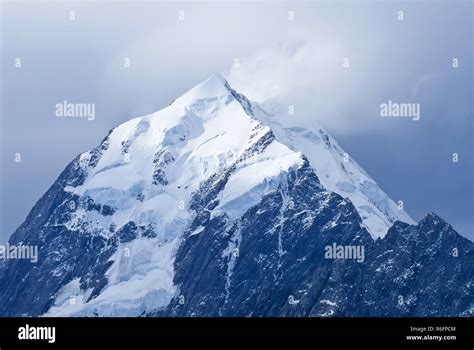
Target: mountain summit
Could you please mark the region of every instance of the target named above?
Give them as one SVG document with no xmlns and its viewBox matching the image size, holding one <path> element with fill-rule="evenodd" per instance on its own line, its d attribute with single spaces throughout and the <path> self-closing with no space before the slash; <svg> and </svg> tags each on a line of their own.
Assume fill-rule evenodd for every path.
<svg viewBox="0 0 474 350">
<path fill-rule="evenodd" d="M 177 315 L 181 316 L 426 315 L 439 311 L 444 315 L 469 315 L 473 308 L 469 289 L 473 279 L 469 267 L 461 264 L 473 261 L 473 243 L 460 236 L 438 216 L 428 216 L 417 226 L 342 149 L 332 137 L 320 127 L 317 131 L 285 126 L 280 116 L 268 112 L 233 89 L 223 77 L 216 74 L 186 93 L 158 112 L 128 121 L 111 130 L 99 146 L 76 157 L 34 207 L 10 240 L 11 245 L 35 245 L 40 248 L 37 265 L 20 259 L 4 261 L 0 267 L 0 315 L 99 316 Z M 358 259 L 336 254 L 328 258 L 327 247 L 341 248 L 345 252 L 354 247 L 364 255 Z M 441 286 L 457 301 L 446 306 L 436 293 L 442 293 Z M 420 297 L 431 294 L 429 303 Z M 451 253 L 456 248 L 456 259 Z"/>
</svg>

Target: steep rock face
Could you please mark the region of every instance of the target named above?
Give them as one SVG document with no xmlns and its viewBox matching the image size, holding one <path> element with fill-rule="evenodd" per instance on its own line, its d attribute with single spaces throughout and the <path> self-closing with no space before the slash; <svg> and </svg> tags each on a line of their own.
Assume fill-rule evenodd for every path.
<svg viewBox="0 0 474 350">
<path fill-rule="evenodd" d="M 322 128 L 317 132 L 279 126 L 262 109 L 231 88 L 223 78 L 216 75 L 195 87 L 159 112 L 129 121 L 113 129 L 97 148 L 80 155 L 69 164 L 53 185 L 35 205 L 24 222 L 11 237 L 10 245 L 38 245 L 39 257 L 36 264 L 23 260 L 0 261 L 0 315 L 101 316 L 374 316 L 473 315 L 473 243 L 461 237 L 439 217 L 431 213 L 416 226 L 354 161 L 345 162 L 343 149 Z M 344 256 L 327 255 L 331 248 L 348 249 Z M 347 256 L 354 247 L 361 255 Z"/>
<path fill-rule="evenodd" d="M 55 183 L 36 204 L 24 222 L 11 237 L 9 243 L 13 245 L 38 246 L 39 258 L 37 263 L 32 263 L 27 260 L 4 260 L 0 266 L 0 314 L 6 316 L 31 315 L 40 315 L 47 311 L 52 304 L 55 296 L 61 286 L 68 282 L 72 276 L 80 275 L 84 276 L 82 283 L 83 288 L 91 288 L 97 292 L 104 283 L 103 274 L 110 264 L 108 260 L 115 244 L 114 239 L 111 243 L 102 237 L 94 235 L 79 235 L 59 223 L 64 220 L 76 209 L 77 198 L 64 190 L 65 186 L 73 186 L 81 184 L 85 178 L 77 158 L 66 167 Z M 82 201 L 79 205 L 88 206 Z M 99 152 L 100 147 L 93 152 Z M 93 208 L 94 211 L 103 209 Z"/>
<path fill-rule="evenodd" d="M 197 234 L 187 234 L 177 253 L 175 282 L 182 292 L 171 304 L 167 315 L 192 316 L 274 316 L 292 314 L 294 305 L 300 310 L 300 315 L 309 315 L 321 291 L 330 278 L 333 262 L 325 258 L 325 246 L 333 243 L 342 244 L 368 243 L 373 241 L 367 231 L 360 227 L 360 218 L 352 204 L 338 195 L 327 191 L 321 186 L 314 172 L 306 162 L 304 166 L 288 174 L 280 183 L 279 187 L 267 194 L 258 205 L 253 207 L 237 220 L 232 221 L 224 216 L 215 217 L 207 221 L 204 229 Z"/>
<path fill-rule="evenodd" d="M 385 238 L 376 242 L 374 250 L 368 257 L 367 273 L 361 283 L 368 289 L 360 292 L 374 307 L 358 314 L 364 315 L 399 316 L 412 316 L 416 315 L 431 316 L 453 316 L 457 315 L 466 316 L 472 316 L 474 312 L 474 268 L 474 246 L 472 242 L 459 235 L 452 227 L 435 214 L 428 214 L 416 225 L 408 225 L 404 223 L 398 222 L 390 229 Z"/>
<path fill-rule="evenodd" d="M 181 291 L 165 310 L 151 315 L 182 316 L 439 316 L 472 315 L 474 303 L 472 284 L 473 278 L 474 249 L 472 242 L 462 237 L 440 218 L 433 214 L 428 215 L 417 225 L 396 222 L 385 238 L 374 241 L 365 229 L 360 227 L 360 219 L 353 205 L 336 194 L 325 191 L 320 185 L 313 171 L 306 166 L 288 175 L 287 183 L 265 196 L 261 203 L 251 209 L 239 221 L 231 222 L 220 216 L 207 222 L 206 227 L 197 234 L 187 235 L 177 254 L 175 282 Z M 334 245 L 348 247 L 364 247 L 364 259 L 326 259 L 326 247 Z"/>
</svg>

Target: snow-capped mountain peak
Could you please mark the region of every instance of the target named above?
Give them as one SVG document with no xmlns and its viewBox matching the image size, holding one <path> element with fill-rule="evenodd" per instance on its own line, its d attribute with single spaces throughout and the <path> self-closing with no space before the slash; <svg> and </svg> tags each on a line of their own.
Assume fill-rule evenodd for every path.
<svg viewBox="0 0 474 350">
<path fill-rule="evenodd" d="M 156 113 L 133 119 L 114 128 L 98 147 L 76 157 L 35 205 L 23 223 L 10 238 L 11 245 L 36 245 L 40 253 L 36 264 L 21 260 L 0 260 L 0 315 L 95 316 L 181 315 L 186 316 L 230 316 L 429 315 L 442 313 L 446 315 L 472 315 L 472 294 L 466 286 L 472 285 L 473 244 L 460 236 L 439 217 L 430 214 L 416 226 L 397 221 L 385 235 L 386 229 L 394 220 L 411 221 L 343 150 L 323 128 L 312 130 L 286 124 L 274 110 L 266 111 L 237 92 L 220 75 L 214 75 Z M 364 247 L 366 255 L 357 260 L 346 258 L 336 260 L 326 257 L 326 248 L 334 246 Z M 443 292 L 456 296 L 452 303 L 443 303 Z M 400 292 L 410 304 L 400 305 L 397 301 Z M 455 248 L 456 258 L 450 256 Z"/>
<path fill-rule="evenodd" d="M 216 73 L 211 76 L 202 82 L 198 84 L 179 97 L 174 100 L 173 103 L 174 104 L 188 105 L 200 100 L 204 100 L 209 99 L 226 96 L 230 96 L 230 92 L 226 87 L 227 82 L 224 78 L 220 73 Z"/>
<path fill-rule="evenodd" d="M 397 214 L 393 203 L 353 161 L 344 162 L 342 150 L 331 136 L 321 129 L 317 134 L 302 128 L 285 128 L 269 117 L 267 113 L 234 90 L 220 74 L 216 74 L 191 89 L 162 110 L 143 117 L 133 119 L 113 129 L 100 147 L 79 156 L 82 169 L 87 175 L 81 185 L 65 188 L 75 200 L 75 210 L 64 224 L 71 231 L 87 232 L 109 238 L 127 229 L 132 225 L 138 227 L 142 238 L 122 243 L 110 259 L 113 263 L 107 272 L 108 284 L 96 298 L 88 301 L 88 291 L 82 291 L 82 303 L 62 303 L 60 295 L 48 313 L 55 315 L 70 314 L 87 315 L 97 312 L 101 314 L 136 313 L 136 309 L 152 309 L 165 305 L 176 292 L 173 282 L 173 256 L 182 239 L 183 234 L 191 229 L 195 214 L 190 207 L 192 196 L 207 181 L 232 169 L 210 212 L 211 217 L 226 215 L 229 225 L 262 200 L 263 196 L 279 185 L 282 174 L 303 165 L 304 160 L 300 150 L 308 157 L 310 164 L 325 187 L 350 199 L 355 204 L 365 226 L 374 237 L 383 237 L 393 221 L 405 217 Z M 90 211 L 84 201 L 108 210 L 114 215 L 103 215 L 103 211 Z M 76 288 L 78 281 L 71 281 L 60 294 Z M 155 285 L 153 297 L 148 294 L 146 285 Z M 192 228 L 192 234 L 199 234 L 200 227 Z M 122 294 L 127 289 L 136 299 L 130 300 L 130 293 Z M 145 266 L 157 266 L 149 271 Z M 122 297 L 126 302 L 121 308 Z"/>
<path fill-rule="evenodd" d="M 212 216 L 225 215 L 231 220 L 239 217 L 252 206 L 258 203 L 265 194 L 279 183 L 275 181 L 284 173 L 303 164 L 301 153 L 293 150 L 275 140 L 269 127 L 262 124 L 249 113 L 247 101 L 235 92 L 218 73 L 199 84 L 158 112 L 131 120 L 115 128 L 97 149 L 85 153 L 80 156 L 80 165 L 86 176 L 81 185 L 65 188 L 79 203 L 72 204 L 77 208 L 64 224 L 71 231 L 91 232 L 109 238 L 131 225 L 139 227 L 143 235 L 153 239 L 139 240 L 122 244 L 111 259 L 113 263 L 108 272 L 108 284 L 100 295 L 88 303 L 64 304 L 58 303 L 50 310 L 50 314 L 89 314 L 99 308 L 101 313 L 117 312 L 109 309 L 112 304 L 119 308 L 121 294 L 117 290 L 133 290 L 141 309 L 145 296 L 144 285 L 152 284 L 163 287 L 159 295 L 149 299 L 157 303 L 146 307 L 158 307 L 174 293 L 172 281 L 172 256 L 184 232 L 188 230 L 194 218 L 194 213 L 189 207 L 191 196 L 208 178 L 233 168 L 226 185 L 219 195 L 218 202 L 212 212 Z M 114 215 L 106 215 L 83 206 L 84 200 L 109 210 Z M 143 274 L 140 281 L 125 280 L 127 276 L 137 276 L 144 268 L 144 264 L 158 267 Z M 77 281 L 73 281 L 64 288 L 67 292 L 76 287 Z M 133 259 L 124 258 L 124 251 L 134 251 Z M 127 298 L 127 309 L 134 313 L 134 307 Z M 115 296 L 109 300 L 108 294 Z"/>
</svg>

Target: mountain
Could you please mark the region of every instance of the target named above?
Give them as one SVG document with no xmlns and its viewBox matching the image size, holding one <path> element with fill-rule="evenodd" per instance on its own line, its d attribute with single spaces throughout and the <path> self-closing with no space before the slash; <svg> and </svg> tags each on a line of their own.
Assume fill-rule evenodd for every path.
<svg viewBox="0 0 474 350">
<path fill-rule="evenodd" d="M 128 121 L 111 130 L 98 147 L 76 157 L 35 205 L 24 222 L 10 237 L 10 245 L 38 245 L 38 263 L 11 259 L 0 262 L 0 315 L 97 316 L 422 316 L 473 315 L 473 287 L 474 244 L 458 234 L 438 216 L 430 213 L 416 225 L 342 149 L 322 127 L 316 131 L 284 126 L 276 113 L 250 101 L 236 91 L 219 75 L 215 75 L 189 91 L 158 112 Z"/>
</svg>

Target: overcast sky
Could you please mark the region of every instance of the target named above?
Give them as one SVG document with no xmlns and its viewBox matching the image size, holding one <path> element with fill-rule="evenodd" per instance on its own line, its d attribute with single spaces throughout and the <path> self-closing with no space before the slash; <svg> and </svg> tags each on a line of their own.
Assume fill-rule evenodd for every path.
<svg viewBox="0 0 474 350">
<path fill-rule="evenodd" d="M 392 199 L 404 201 L 406 210 L 417 222 L 428 212 L 436 212 L 464 236 L 474 239 L 473 113 L 472 24 L 473 9 L 470 1 L 420 2 L 325 2 L 224 2 L 179 2 L 175 4 L 164 2 L 87 2 L 2 3 L 1 26 L 1 204 L 0 242 L 4 242 L 23 221 L 34 204 L 75 156 L 97 145 L 111 128 L 131 118 L 159 110 L 190 88 L 215 72 L 221 72 L 237 90 L 258 101 L 275 101 L 295 107 L 294 123 L 311 127 L 316 121 L 330 131 L 340 144 L 379 184 Z M 389 101 L 421 104 L 420 121 L 380 117 L 380 104 Z M 55 117 L 55 105 L 63 101 L 96 103 L 96 120 Z M 459 153 L 459 163 L 452 163 L 452 153 Z M 15 163 L 14 153 L 21 153 L 21 163 Z M 15 67 L 15 58 L 21 58 L 21 68 Z M 459 67 L 453 68 L 453 58 L 458 58 Z M 124 59 L 130 59 L 130 67 L 124 67 Z M 74 10 L 75 20 L 69 19 Z"/>
</svg>

